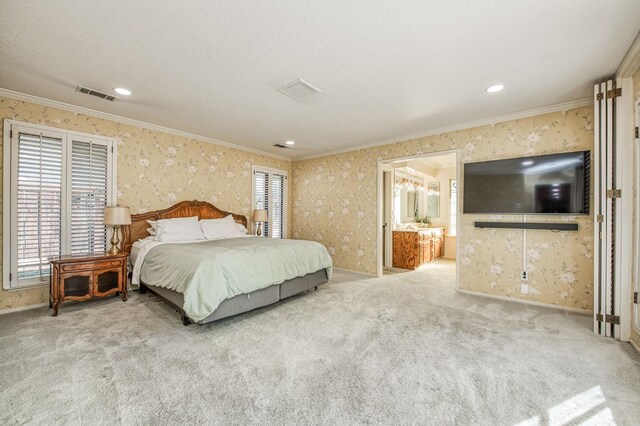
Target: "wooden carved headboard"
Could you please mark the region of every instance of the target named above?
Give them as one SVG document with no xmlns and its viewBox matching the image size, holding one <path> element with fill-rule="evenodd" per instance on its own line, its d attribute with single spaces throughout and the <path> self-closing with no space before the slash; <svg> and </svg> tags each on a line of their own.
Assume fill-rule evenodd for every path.
<svg viewBox="0 0 640 426">
<path fill-rule="evenodd" d="M 214 219 L 223 218 L 231 214 L 237 223 L 247 227 L 247 219 L 244 215 L 235 214 L 223 211 L 209 203 L 195 200 L 193 201 L 182 201 L 166 209 L 147 212 L 131 216 L 131 225 L 122 227 L 122 250 L 128 254 L 131 252 L 131 248 L 134 242 L 149 236 L 147 229 L 151 226 L 147 223 L 147 220 L 154 220 L 198 216 L 199 219 Z"/>
</svg>

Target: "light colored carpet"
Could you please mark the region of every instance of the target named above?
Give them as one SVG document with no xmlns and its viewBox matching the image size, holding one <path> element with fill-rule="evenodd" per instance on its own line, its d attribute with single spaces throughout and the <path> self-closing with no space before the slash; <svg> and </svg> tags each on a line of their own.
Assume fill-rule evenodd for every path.
<svg viewBox="0 0 640 426">
<path fill-rule="evenodd" d="M 314 292 L 257 311 L 205 326 L 183 327 L 176 313 L 151 295 L 133 295 L 126 304 L 114 299 L 88 304 L 62 305 L 60 317 L 52 318 L 42 309 L 0 316 L 0 424 L 206 424 L 516 424 L 577 424 L 582 422 L 636 424 L 640 418 L 640 359 L 629 345 L 592 335 L 590 318 L 549 309 L 458 294 L 453 289 L 453 262 L 440 261 L 418 272 L 392 274 L 379 279 L 337 270 L 331 283 Z"/>
</svg>

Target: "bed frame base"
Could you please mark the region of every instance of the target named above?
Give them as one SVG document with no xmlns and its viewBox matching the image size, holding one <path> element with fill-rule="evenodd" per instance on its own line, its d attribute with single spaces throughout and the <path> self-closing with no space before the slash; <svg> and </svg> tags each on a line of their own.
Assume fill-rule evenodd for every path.
<svg viewBox="0 0 640 426">
<path fill-rule="evenodd" d="M 311 290 L 317 290 L 318 286 L 329 281 L 327 270 L 323 269 L 318 271 L 252 292 L 235 296 L 222 302 L 214 312 L 206 318 L 197 322 L 191 320 L 181 307 L 185 304 L 183 294 L 165 288 L 153 286 L 141 283 L 139 289 L 140 294 L 150 293 L 167 303 L 180 314 L 182 323 L 186 326 L 193 323 L 202 325 L 211 322 L 243 313 L 276 303 L 281 300 Z"/>
</svg>

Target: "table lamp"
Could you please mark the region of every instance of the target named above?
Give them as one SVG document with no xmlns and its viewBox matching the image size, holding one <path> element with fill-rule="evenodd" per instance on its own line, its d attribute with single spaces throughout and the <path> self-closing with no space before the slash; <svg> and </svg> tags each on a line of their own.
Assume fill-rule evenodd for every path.
<svg viewBox="0 0 640 426">
<path fill-rule="evenodd" d="M 261 236 L 262 234 L 262 223 L 267 221 L 267 211 L 263 209 L 255 209 L 257 210 L 253 210 L 252 220 L 258 224 L 256 235 Z"/>
<path fill-rule="evenodd" d="M 111 247 L 108 252 L 110 254 L 117 254 L 121 252 L 121 249 L 117 246 L 120 242 L 119 235 L 120 225 L 131 225 L 131 219 L 129 207 L 122 207 L 118 205 L 117 206 L 105 207 L 104 214 L 104 224 L 107 225 L 113 226 L 113 234 L 111 240 Z"/>
</svg>

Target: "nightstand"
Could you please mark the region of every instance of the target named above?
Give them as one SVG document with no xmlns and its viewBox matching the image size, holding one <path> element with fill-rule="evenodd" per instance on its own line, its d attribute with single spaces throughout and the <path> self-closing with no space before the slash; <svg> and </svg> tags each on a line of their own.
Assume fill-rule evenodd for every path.
<svg viewBox="0 0 640 426">
<path fill-rule="evenodd" d="M 50 279 L 50 305 L 53 309 L 52 316 L 57 316 L 59 304 L 67 300 L 83 301 L 98 297 L 104 297 L 121 294 L 123 302 L 127 300 L 126 274 L 127 270 L 127 253 L 110 254 L 104 253 L 85 255 L 62 255 L 49 258 L 51 268 Z"/>
</svg>

